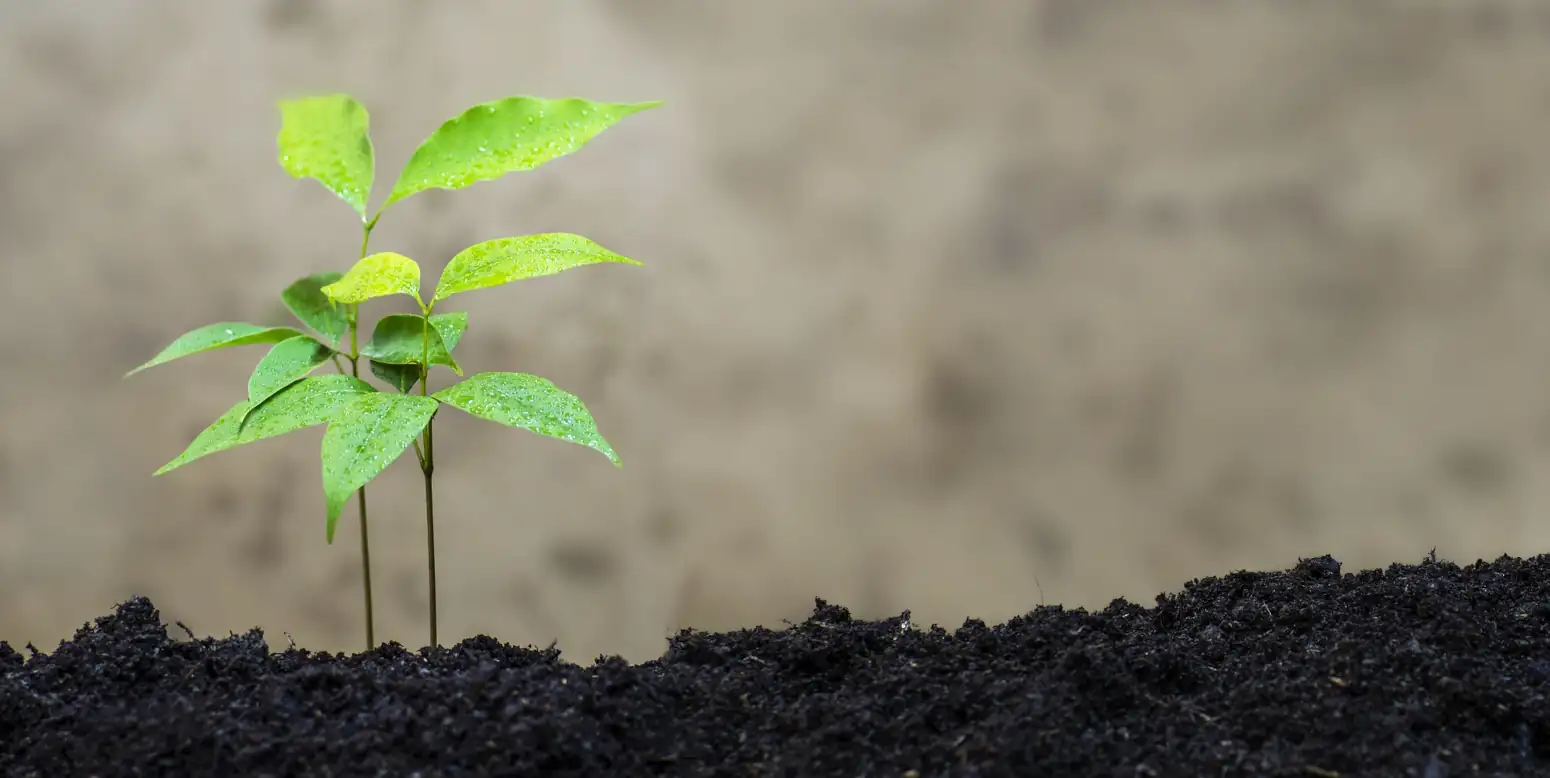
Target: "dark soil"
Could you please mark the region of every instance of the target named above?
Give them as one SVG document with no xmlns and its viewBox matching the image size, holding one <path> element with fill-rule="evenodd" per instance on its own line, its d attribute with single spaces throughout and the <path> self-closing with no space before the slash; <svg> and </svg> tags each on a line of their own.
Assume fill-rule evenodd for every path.
<svg viewBox="0 0 1550 778">
<path fill-rule="evenodd" d="M 258 630 L 221 640 L 173 641 L 150 601 L 134 598 L 48 655 L 22 656 L 0 643 L 0 770 L 6 776 L 786 776 L 1369 776 L 1550 775 L 1550 556 L 1459 566 L 1434 560 L 1347 575 L 1331 557 L 1306 560 L 1287 573 L 1241 573 L 1191 582 L 1150 609 L 1118 600 L 1099 613 L 1045 606 L 996 628 L 971 620 L 954 632 L 918 629 L 907 618 L 863 622 L 820 600 L 811 618 L 788 629 L 714 634 L 686 631 L 671 639 L 664 658 L 633 667 L 615 656 L 584 667 L 559 660 L 558 652 L 513 648 L 482 636 L 446 649 L 413 653 L 393 644 L 353 657 L 293 650 L 272 654 Z"/>
</svg>

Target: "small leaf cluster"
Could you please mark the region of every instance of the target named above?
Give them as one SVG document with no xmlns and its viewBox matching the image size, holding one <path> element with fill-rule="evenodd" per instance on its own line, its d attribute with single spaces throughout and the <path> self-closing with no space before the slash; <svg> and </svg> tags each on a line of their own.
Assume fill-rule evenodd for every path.
<svg viewBox="0 0 1550 778">
<path fill-rule="evenodd" d="M 249 377 L 246 397 L 197 435 L 184 452 L 155 472 L 160 475 L 216 452 L 318 425 L 326 425 L 321 448 L 323 490 L 327 505 L 326 537 L 332 542 L 340 512 L 347 499 L 414 446 L 423 468 L 427 465 L 416 441 L 443 404 L 473 416 L 593 448 L 619 466 L 619 459 L 581 400 L 541 377 L 515 372 L 479 372 L 431 394 L 426 385 L 432 367 L 441 366 L 462 379 L 465 373 L 453 355 L 469 326 L 467 312 L 437 310 L 456 295 L 593 264 L 642 264 L 575 234 L 550 233 L 488 240 L 457 253 L 446 265 L 428 302 L 422 297 L 420 267 L 412 258 L 393 252 L 365 253 L 344 272 L 323 272 L 299 279 L 280 292 L 281 301 L 304 329 L 237 322 L 212 323 L 184 334 L 130 374 L 192 354 L 245 345 L 270 346 Z M 481 104 L 446 122 L 420 145 L 406 164 L 382 207 L 368 219 L 375 163 L 366 109 L 346 94 L 281 101 L 282 125 L 277 138 L 280 165 L 294 177 L 316 179 L 361 216 L 366 239 L 386 208 L 428 188 L 455 189 L 535 167 L 576 150 L 620 119 L 660 103 L 600 103 L 577 99 L 512 98 Z M 378 319 L 366 344 L 356 347 L 360 303 L 402 294 L 415 300 L 421 313 L 388 315 Z M 359 377 L 361 359 L 389 389 L 381 390 Z M 332 362 L 339 374 L 314 375 L 316 369 Z"/>
</svg>

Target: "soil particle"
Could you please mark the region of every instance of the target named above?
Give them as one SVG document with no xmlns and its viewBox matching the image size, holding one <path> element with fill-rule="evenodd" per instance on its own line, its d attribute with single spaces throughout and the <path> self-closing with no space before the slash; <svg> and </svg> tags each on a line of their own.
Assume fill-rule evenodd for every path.
<svg viewBox="0 0 1550 778">
<path fill-rule="evenodd" d="M 954 632 L 910 624 L 908 616 L 868 622 L 819 599 L 809 619 L 785 629 L 675 635 L 661 659 L 635 666 L 609 656 L 584 667 L 560 660 L 559 651 L 515 648 L 481 636 L 442 650 L 411 652 L 394 643 L 357 656 L 270 650 L 259 630 L 218 640 L 173 641 L 151 601 L 135 597 L 49 653 L 25 657 L 0 642 L 0 774 L 7 776 L 809 776 L 1515 776 L 1550 775 L 1550 556 L 1459 565 L 1434 560 L 1345 575 L 1327 555 L 1280 573 L 1236 573 L 1193 581 L 1147 608 L 1118 599 L 1099 613 L 1045 606 L 993 628 L 972 618 Z"/>
</svg>

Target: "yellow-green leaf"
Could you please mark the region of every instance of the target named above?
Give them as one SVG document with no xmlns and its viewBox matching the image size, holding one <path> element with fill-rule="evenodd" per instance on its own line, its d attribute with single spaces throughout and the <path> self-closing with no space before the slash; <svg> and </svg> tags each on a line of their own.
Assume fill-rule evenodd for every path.
<svg viewBox="0 0 1550 778">
<path fill-rule="evenodd" d="M 560 389 L 546 379 L 533 375 L 505 372 L 477 374 L 430 396 L 477 417 L 551 437 L 583 445 L 600 451 L 619 467 L 621 462 L 610 445 L 599 433 L 595 421 L 579 398 Z"/>
<path fill-rule="evenodd" d="M 440 276 L 431 305 L 458 293 L 491 287 L 523 279 L 549 275 L 580 266 L 599 263 L 644 264 L 636 260 L 617 254 L 582 236 L 565 233 L 548 233 L 526 236 L 496 239 L 471 246 L 454 256 Z"/>
<path fill-rule="evenodd" d="M 155 475 L 163 474 L 204 456 L 237 446 L 323 423 L 344 402 L 358 394 L 376 392 L 370 384 L 347 375 L 326 375 L 305 378 L 285 388 L 256 407 L 245 401 L 237 404 L 198 435 L 182 454 L 156 471 Z"/>
<path fill-rule="evenodd" d="M 375 393 L 352 398 L 331 417 L 321 445 L 323 484 L 327 506 L 326 534 L 328 542 L 332 542 L 339 515 L 348 498 L 384 470 L 404 452 L 432 418 L 439 404 L 432 398 L 406 394 Z"/>
<path fill-rule="evenodd" d="M 578 150 L 598 134 L 629 115 L 660 105 L 660 101 L 633 103 L 604 103 L 575 98 L 553 99 L 519 96 L 479 104 L 443 124 L 419 146 L 403 169 L 384 207 L 429 188 L 459 189 L 481 181 L 496 179 L 510 172 L 533 169 L 546 162 Z"/>
<path fill-rule="evenodd" d="M 288 327 L 266 327 L 240 322 L 221 322 L 200 327 L 181 336 L 150 360 L 127 373 L 125 377 L 178 358 L 196 353 L 235 346 L 274 343 L 302 334 L 299 330 Z"/>
<path fill-rule="evenodd" d="M 350 205 L 365 219 L 367 205 L 374 177 L 374 153 L 369 134 L 369 115 L 361 104 L 347 95 L 337 94 L 278 101 L 283 123 L 277 137 L 279 160 L 283 168 L 294 177 L 316 179 Z"/>
<path fill-rule="evenodd" d="M 335 303 L 354 304 L 373 298 L 398 294 L 411 295 L 419 303 L 420 268 L 411 258 L 392 252 L 382 252 L 362 258 L 337 281 L 322 288 L 322 292 Z"/>
</svg>

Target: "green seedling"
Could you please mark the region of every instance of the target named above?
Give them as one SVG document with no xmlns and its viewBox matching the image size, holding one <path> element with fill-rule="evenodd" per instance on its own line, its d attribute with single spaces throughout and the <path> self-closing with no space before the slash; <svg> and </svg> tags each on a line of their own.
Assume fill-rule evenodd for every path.
<svg viewBox="0 0 1550 778">
<path fill-rule="evenodd" d="M 357 211 L 364 227 L 358 260 L 344 272 L 324 272 L 296 280 L 280 294 L 283 304 L 307 330 L 225 321 L 188 332 L 128 375 L 189 355 L 229 347 L 262 344 L 271 346 L 249 377 L 246 397 L 199 434 L 182 454 L 156 471 L 157 476 L 205 456 L 240 445 L 323 424 L 321 458 L 327 541 L 332 544 L 342 508 L 353 494 L 358 504 L 367 648 L 375 646 L 366 485 L 412 447 L 424 478 L 428 562 L 430 646 L 438 646 L 433 481 L 435 467 L 433 421 L 442 406 L 451 406 L 476 417 L 596 449 L 618 466 L 621 462 L 580 399 L 541 377 L 513 372 L 478 373 L 433 393 L 429 388 L 431 367 L 442 366 L 461 378 L 465 373 L 452 354 L 469 326 L 467 312 L 436 309 L 456 295 L 598 263 L 642 265 L 578 235 L 554 233 L 495 239 L 472 246 L 451 257 L 427 302 L 421 295 L 421 271 L 414 259 L 392 252 L 368 253 L 371 234 L 386 208 L 425 189 L 457 189 L 535 167 L 579 149 L 608 127 L 659 102 L 611 103 L 519 96 L 477 105 L 443 124 L 412 154 L 382 206 L 368 218 L 375 164 L 366 108 L 346 94 L 279 101 L 278 161 L 292 177 L 315 179 Z M 416 301 L 420 314 L 391 314 L 377 321 L 365 346 L 359 344 L 361 303 L 393 295 L 407 295 Z M 390 390 L 380 391 L 361 377 L 361 360 Z M 311 375 L 319 367 L 332 361 L 339 375 Z"/>
</svg>

